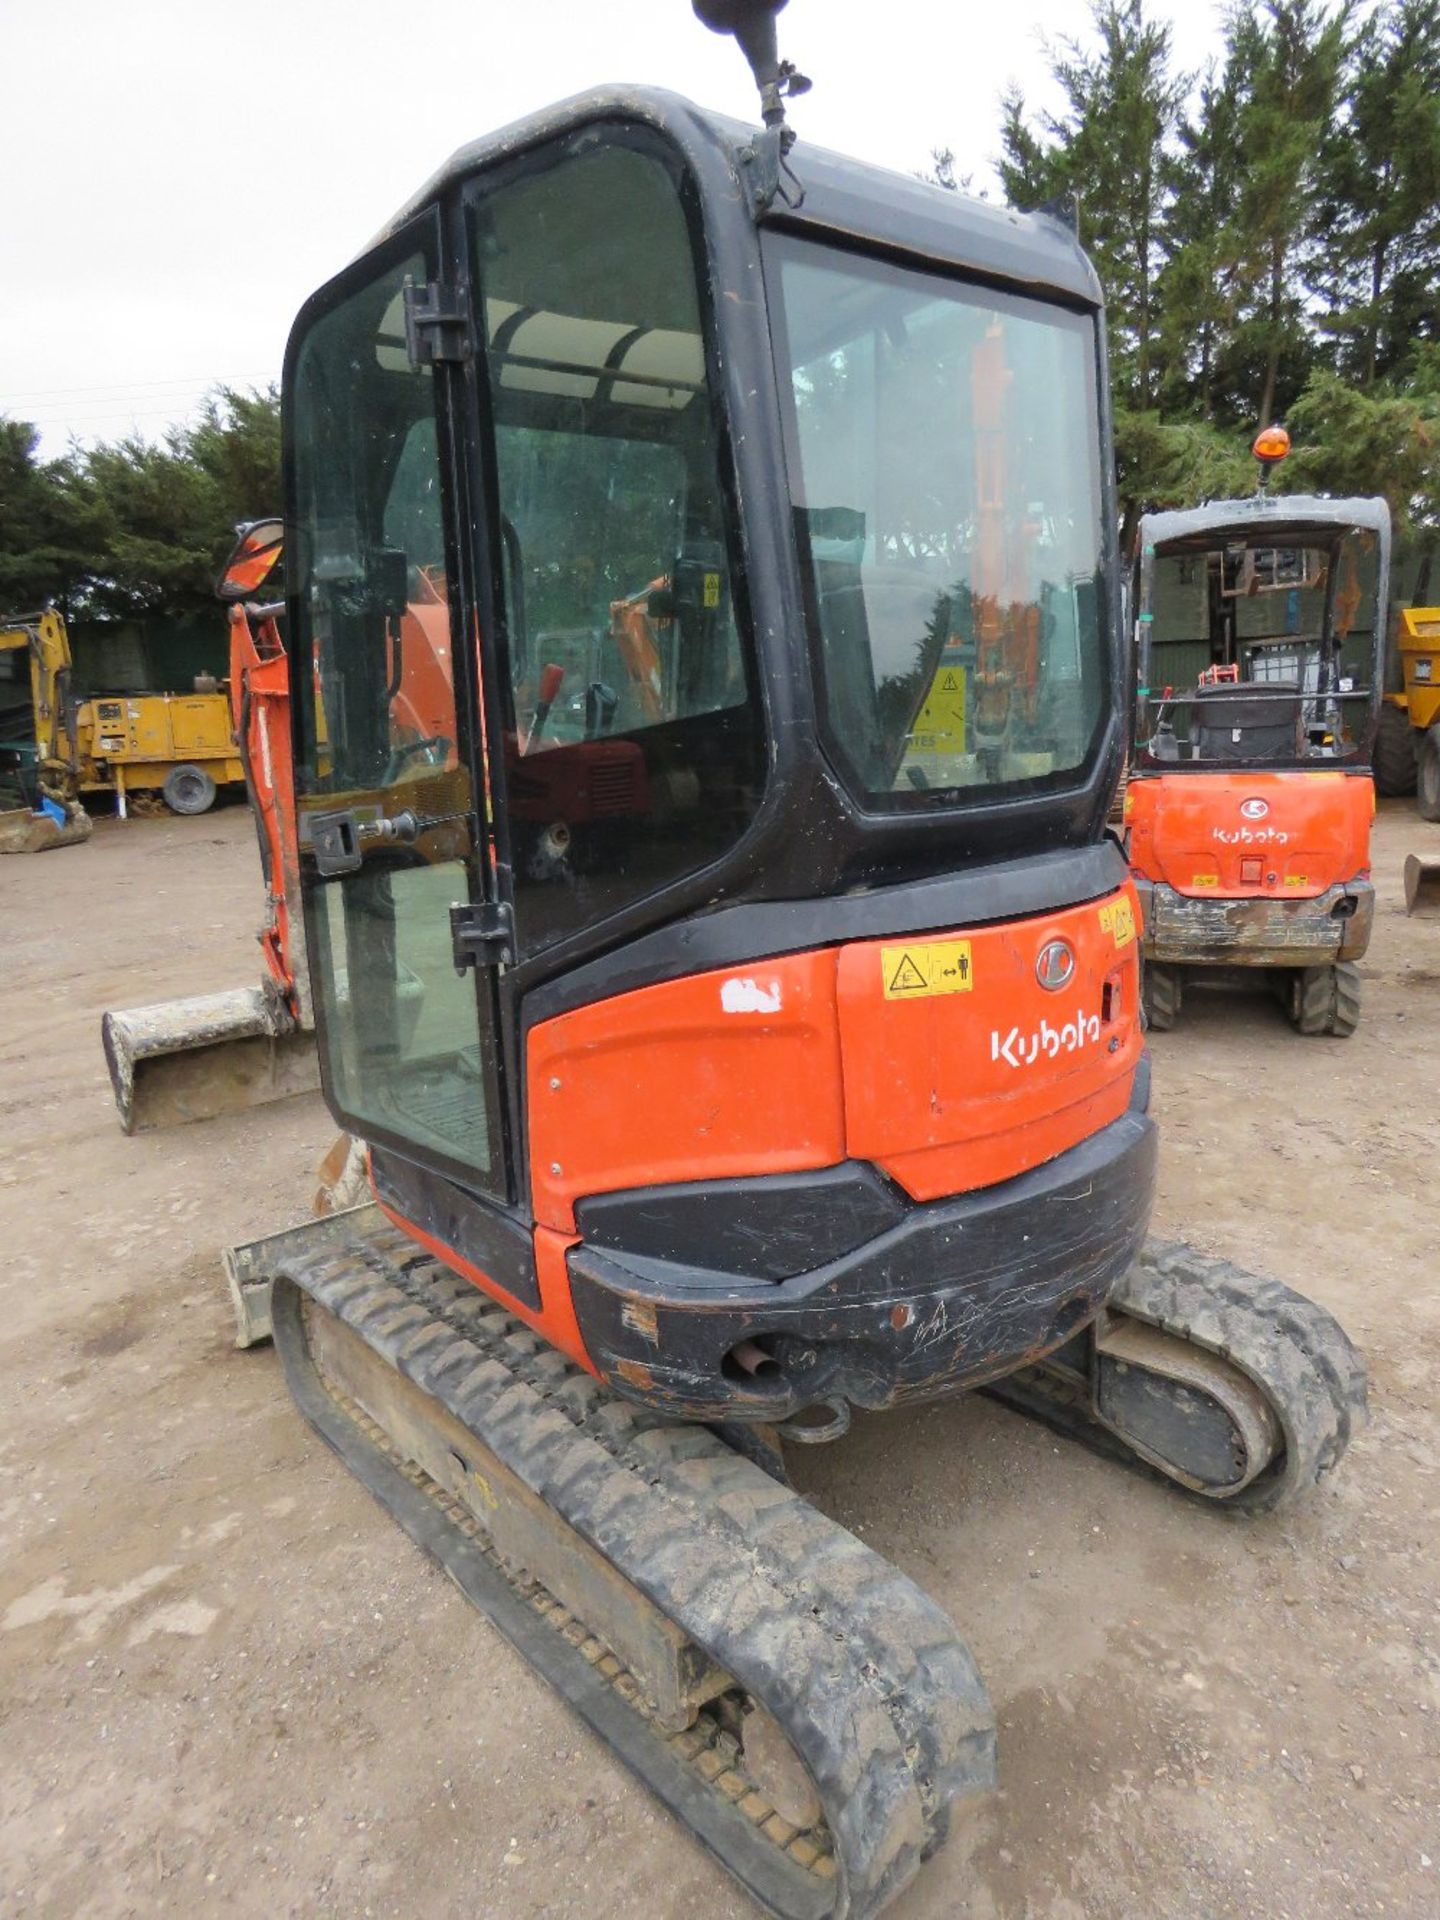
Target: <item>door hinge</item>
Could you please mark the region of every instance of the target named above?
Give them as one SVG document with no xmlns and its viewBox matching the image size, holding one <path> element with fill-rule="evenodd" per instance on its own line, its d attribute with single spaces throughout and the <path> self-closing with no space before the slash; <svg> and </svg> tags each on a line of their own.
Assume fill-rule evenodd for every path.
<svg viewBox="0 0 1440 1920">
<path fill-rule="evenodd" d="M 439 362 L 462 362 L 470 356 L 468 304 L 463 290 L 434 282 L 419 287 L 407 278 L 403 291 L 405 337 L 407 353 L 412 365 L 418 367 Z"/>
<path fill-rule="evenodd" d="M 467 967 L 510 965 L 514 958 L 514 928 L 512 908 L 508 902 L 484 901 L 451 905 L 450 912 L 453 958 L 457 973 L 463 973 Z"/>
</svg>

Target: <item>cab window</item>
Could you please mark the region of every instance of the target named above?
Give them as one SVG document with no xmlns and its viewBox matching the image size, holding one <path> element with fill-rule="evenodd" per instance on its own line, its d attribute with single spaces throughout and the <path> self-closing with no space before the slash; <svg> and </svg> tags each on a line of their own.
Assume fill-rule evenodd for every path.
<svg viewBox="0 0 1440 1920">
<path fill-rule="evenodd" d="M 723 439 L 707 364 L 695 247 L 678 172 L 640 136 L 616 131 L 613 145 L 587 145 L 482 193 L 474 208 L 475 271 L 482 298 L 502 556 L 505 680 L 504 771 L 520 946 L 534 951 L 719 858 L 744 831 L 758 804 L 765 759 L 744 606 L 736 582 Z"/>
</svg>

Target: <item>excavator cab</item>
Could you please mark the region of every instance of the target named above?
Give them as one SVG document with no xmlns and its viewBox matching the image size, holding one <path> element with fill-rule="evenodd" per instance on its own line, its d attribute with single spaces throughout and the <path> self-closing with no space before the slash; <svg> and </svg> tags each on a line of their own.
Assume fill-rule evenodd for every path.
<svg viewBox="0 0 1440 1920">
<path fill-rule="evenodd" d="M 1042 1251 L 1030 1216 L 1024 1260 L 1047 1276 L 974 1367 L 1055 1345 L 1089 1319 L 1144 1233 L 1154 1148 L 1144 1113 L 1131 893 L 1102 821 L 1122 745 L 1113 517 L 1107 510 L 1098 289 L 1068 229 L 960 201 L 821 153 L 762 209 L 744 155 L 753 135 L 660 94 L 596 95 L 464 154 L 299 317 L 286 361 L 285 418 L 300 857 L 324 1082 L 337 1119 L 367 1141 L 381 1203 L 607 1376 L 690 1412 L 784 1419 L 816 1401 L 876 1404 L 959 1383 L 956 1329 L 920 1338 L 953 1284 L 925 1259 L 898 1285 L 880 1276 L 877 1236 L 936 1232 L 931 1205 L 967 1212 L 997 1181 L 1100 1182 L 1117 1197 L 1093 1262 L 1077 1279 L 1068 1232 Z M 879 1319 L 858 1343 L 821 1337 L 829 1307 L 776 1301 L 775 1285 L 838 1262 Z M 772 1217 L 828 1221 L 756 1255 Z M 688 1311 L 699 1273 L 731 1291 L 723 1311 Z"/>
<path fill-rule="evenodd" d="M 1145 915 L 1145 1002 L 1151 1026 L 1174 1025 L 1185 979 L 1218 979 L 1235 967 L 1269 969 L 1301 1033 L 1349 1035 L 1360 1013 L 1357 963 L 1368 944 L 1375 900 L 1369 874 L 1369 831 L 1375 805 L 1371 763 L 1381 693 L 1391 527 L 1385 502 L 1262 495 L 1143 518 L 1136 583 L 1136 749 L 1124 805 L 1130 854 Z"/>
<path fill-rule="evenodd" d="M 783 106 L 804 82 L 775 52 L 775 0 L 696 0 L 702 19 L 739 37 L 761 84 L 761 130 L 651 90 L 582 96 L 461 151 L 297 318 L 284 370 L 287 578 L 299 870 L 324 1091 L 337 1122 L 366 1144 L 373 1202 L 250 1261 L 296 1403 L 402 1524 L 769 1911 L 805 1920 L 876 1914 L 944 1841 L 953 1808 L 994 1781 L 994 1722 L 981 1680 L 951 1624 L 913 1584 L 787 1486 L 783 1448 L 840 1437 L 851 1415 L 984 1386 L 1050 1423 L 1236 1508 L 1275 1506 L 1334 1464 L 1363 1410 L 1363 1374 L 1339 1327 L 1308 1302 L 1177 1248 L 1143 1249 L 1156 1167 L 1139 1002 L 1138 897 L 1105 819 L 1123 760 L 1126 709 L 1099 284 L 1063 222 L 981 204 L 793 142 Z"/>
</svg>

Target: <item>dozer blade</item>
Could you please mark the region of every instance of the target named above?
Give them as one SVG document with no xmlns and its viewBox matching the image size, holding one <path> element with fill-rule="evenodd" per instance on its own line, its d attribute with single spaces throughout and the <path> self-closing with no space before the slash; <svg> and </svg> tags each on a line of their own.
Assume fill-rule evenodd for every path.
<svg viewBox="0 0 1440 1920">
<path fill-rule="evenodd" d="M 894 1567 L 702 1427 L 673 1424 L 622 1401 L 382 1220 L 288 1261 L 273 1283 L 272 1328 L 299 1409 L 410 1534 L 679 1819 L 770 1912 L 796 1920 L 864 1920 L 894 1897 L 944 1839 L 955 1804 L 994 1785 L 994 1721 L 982 1681 L 946 1615 Z"/>
<path fill-rule="evenodd" d="M 89 814 L 76 805 L 62 824 L 46 813 L 34 813 L 27 807 L 0 812 L 0 854 L 33 853 L 83 842 L 91 837 L 93 826 Z"/>
<path fill-rule="evenodd" d="M 300 1029 L 281 1000 L 261 986 L 188 998 L 102 1015 L 102 1040 L 122 1127 L 128 1134 L 208 1118 L 312 1090 L 320 1084 L 314 1033 Z"/>
<path fill-rule="evenodd" d="M 249 1242 L 226 1248 L 222 1257 L 227 1286 L 236 1320 L 236 1347 L 244 1349 L 272 1338 L 271 1295 L 275 1278 L 297 1259 L 313 1259 L 320 1250 L 342 1245 L 358 1230 L 375 1226 L 380 1213 L 372 1201 L 333 1212 Z"/>
<path fill-rule="evenodd" d="M 1430 918 L 1440 914 L 1440 858 L 1426 857 L 1411 854 L 1406 857 L 1403 874 L 1407 914 Z"/>
<path fill-rule="evenodd" d="M 1191 1493 L 1241 1512 L 1269 1512 L 1290 1504 L 1332 1471 L 1367 1418 L 1364 1365 L 1341 1327 L 1321 1306 L 1288 1288 L 1180 1244 L 1149 1242 L 1114 1291 L 1101 1320 L 1046 1361 L 993 1383 L 984 1391 L 1107 1456 L 1159 1473 Z"/>
</svg>

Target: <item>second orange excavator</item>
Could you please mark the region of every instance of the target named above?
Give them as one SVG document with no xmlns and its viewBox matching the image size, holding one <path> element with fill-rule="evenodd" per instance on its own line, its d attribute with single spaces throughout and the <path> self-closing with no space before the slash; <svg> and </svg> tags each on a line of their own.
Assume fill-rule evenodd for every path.
<svg viewBox="0 0 1440 1920">
<path fill-rule="evenodd" d="M 1271 494 L 1142 517 L 1135 589 L 1137 689 L 1134 760 L 1123 803 L 1127 846 L 1143 912 L 1145 1006 L 1152 1029 L 1169 1029 L 1179 1016 L 1183 987 L 1241 972 L 1276 983 L 1296 1029 L 1306 1035 L 1349 1036 L 1360 1019 L 1359 961 L 1368 946 L 1374 911 L 1369 842 L 1375 799 L 1371 760 L 1380 701 L 1390 556 L 1390 519 L 1385 500 Z M 1281 429 L 1255 441 L 1273 464 L 1289 444 Z"/>
</svg>

